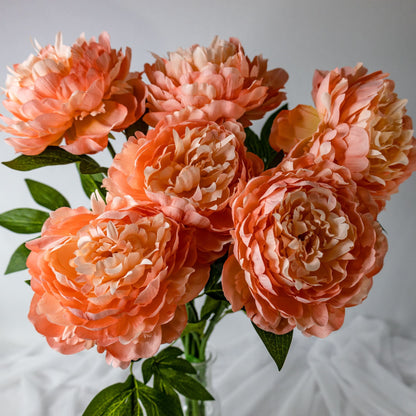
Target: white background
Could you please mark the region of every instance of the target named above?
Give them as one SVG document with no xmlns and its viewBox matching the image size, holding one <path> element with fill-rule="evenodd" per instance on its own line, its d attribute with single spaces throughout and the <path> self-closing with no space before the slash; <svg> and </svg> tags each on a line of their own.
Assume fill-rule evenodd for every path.
<svg viewBox="0 0 416 416">
<path fill-rule="evenodd" d="M 57 32 L 62 31 L 65 44 L 72 44 L 82 31 L 89 38 L 108 30 L 114 48 L 130 46 L 133 52 L 132 69 L 141 71 L 145 62 L 153 62 L 151 51 L 160 55 L 197 43 L 208 46 L 215 34 L 225 39 L 232 36 L 240 39 L 249 57 L 260 54 L 269 59 L 269 68 L 282 67 L 290 74 L 286 89 L 290 107 L 301 103 L 311 104 L 310 89 L 314 69 L 332 69 L 338 66 L 352 66 L 361 61 L 372 72 L 380 69 L 391 74 L 399 97 L 408 98 L 408 114 L 416 119 L 416 0 L 290 0 L 277 0 L 143 1 L 137 0 L 43 1 L 0 0 L 1 19 L 0 52 L 0 85 L 4 85 L 8 66 L 21 62 L 33 51 L 31 40 L 35 39 L 42 45 L 53 43 Z M 416 175 L 412 176 L 390 200 L 379 219 L 387 232 L 389 247 L 383 270 L 375 277 L 373 289 L 365 303 L 347 312 L 347 325 L 357 316 L 375 317 L 387 323 L 394 334 L 416 339 L 416 275 L 416 253 L 415 246 L 416 224 Z M 13 359 L 5 352 L 41 340 L 26 318 L 32 290 L 23 282 L 27 278 L 26 271 L 5 276 L 0 275 L 0 351 L 4 350 L 3 363 Z M 23 179 L 30 178 L 44 182 L 59 189 L 70 201 L 72 206 L 87 205 L 73 167 L 50 168 L 24 173 L 16 172 L 0 165 L 0 212 L 19 207 L 39 208 L 30 198 Z M 219 350 L 241 336 L 241 332 L 251 331 L 250 325 L 239 315 L 228 318 L 218 329 L 213 341 Z M 10 256 L 25 237 L 0 228 L 0 270 L 5 270 Z M 1 162 L 15 158 L 14 149 L 0 140 Z M 100 159 L 107 166 L 110 160 L 101 154 Z M 265 410 L 259 416 L 272 414 Z M 250 374 L 242 373 L 242 377 L 250 378 Z M 241 411 L 239 415 L 252 415 Z M 46 414 L 46 410 L 40 411 L 39 415 Z M 231 411 L 225 416 L 234 416 Z M 2 133 L 0 139 L 7 138 Z"/>
</svg>

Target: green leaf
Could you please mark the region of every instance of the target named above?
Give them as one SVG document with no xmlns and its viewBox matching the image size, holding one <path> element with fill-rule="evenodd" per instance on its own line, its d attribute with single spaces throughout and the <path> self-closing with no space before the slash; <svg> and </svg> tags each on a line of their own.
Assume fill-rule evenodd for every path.
<svg viewBox="0 0 416 416">
<path fill-rule="evenodd" d="M 250 127 L 245 128 L 246 138 L 244 143 L 248 151 L 253 153 L 257 155 L 263 162 L 266 168 L 268 157 L 268 153 L 269 151 L 268 146 L 263 146 L 259 138 L 256 134 Z"/>
<path fill-rule="evenodd" d="M 143 362 L 142 367 L 143 378 L 146 383 L 154 376 L 154 388 L 162 392 L 171 397 L 174 402 L 178 401 L 177 395 L 172 389 L 176 390 L 185 396 L 197 400 L 214 400 L 210 394 L 195 378 L 187 374 L 196 374 L 195 368 L 187 360 L 177 357 L 184 352 L 177 347 L 168 347 L 154 357 Z M 147 412 L 152 409 L 152 403 L 147 403 L 149 410 L 146 407 L 145 403 L 143 402 Z"/>
<path fill-rule="evenodd" d="M 281 370 L 283 366 L 289 350 L 291 343 L 293 335 L 293 330 L 288 333 L 283 335 L 279 335 L 269 332 L 263 330 L 259 328 L 253 323 L 253 325 L 257 333 L 264 344 L 267 350 L 276 364 L 279 370 Z"/>
<path fill-rule="evenodd" d="M 217 300 L 222 301 L 229 303 L 224 294 L 221 284 L 218 284 L 211 289 L 205 291 L 204 294 L 205 294 Z"/>
<path fill-rule="evenodd" d="M 43 224 L 50 215 L 46 212 L 37 210 L 29 208 L 17 208 L 0 214 L 0 225 L 14 232 L 27 234 L 32 233 L 40 232 Z"/>
<path fill-rule="evenodd" d="M 105 201 L 106 191 L 102 186 L 102 182 L 105 176 L 101 173 L 96 173 L 90 174 L 86 173 L 82 173 L 80 167 L 80 163 L 77 163 L 77 167 L 81 182 L 82 187 L 87 197 L 90 198 L 93 193 L 97 190 Z"/>
<path fill-rule="evenodd" d="M 183 351 L 179 348 L 171 346 L 168 347 L 163 349 L 154 357 L 157 362 L 161 362 L 168 359 L 175 358 L 183 354 Z"/>
<path fill-rule="evenodd" d="M 273 122 L 277 115 L 283 110 L 288 108 L 287 104 L 285 104 L 269 116 L 262 128 L 261 133 L 259 138 L 250 128 L 245 128 L 246 137 L 245 142 L 246 147 L 250 152 L 254 153 L 258 156 L 263 160 L 265 166 L 265 170 L 278 165 L 282 159 L 285 153 L 281 152 L 277 153 L 270 145 L 269 138 Z"/>
<path fill-rule="evenodd" d="M 187 364 L 179 363 L 177 361 L 188 363 L 186 360 L 177 358 L 179 356 L 183 354 L 183 351 L 179 348 L 171 346 L 163 349 L 155 356 L 145 360 L 142 364 L 142 371 L 144 383 L 147 384 L 153 375 L 158 373 L 159 366 L 171 367 L 171 366 L 185 372 L 190 372 L 195 373 L 194 369 L 190 363 L 188 367 Z M 191 369 L 188 369 L 190 365 Z"/>
<path fill-rule="evenodd" d="M 12 255 L 9 261 L 5 274 L 8 274 L 19 271 L 24 270 L 27 268 L 26 263 L 27 258 L 30 253 L 30 250 L 26 248 L 25 243 L 23 243 L 18 247 Z"/>
<path fill-rule="evenodd" d="M 154 373 L 154 356 L 143 361 L 141 368 L 144 383 L 147 384 L 153 375 Z"/>
<path fill-rule="evenodd" d="M 165 394 L 165 395 L 169 397 L 169 404 L 170 410 L 172 415 L 179 416 L 183 416 L 182 406 L 180 400 L 178 393 L 168 384 L 163 381 L 162 379 L 158 378 L 158 384 L 154 386 L 155 389 Z"/>
<path fill-rule="evenodd" d="M 131 410 L 130 412 L 125 415 L 125 416 L 136 415 L 140 416 L 144 416 L 143 410 L 142 409 L 139 403 L 138 391 L 139 387 L 139 383 L 137 379 L 131 374 L 130 375 L 133 379 L 134 387 L 132 401 L 131 406 L 132 404 Z"/>
<path fill-rule="evenodd" d="M 134 376 L 130 375 L 124 383 L 116 383 L 106 388 L 97 394 L 90 403 L 85 411 L 84 410 L 83 416 L 141 416 L 140 407 L 137 402 L 137 387 Z"/>
<path fill-rule="evenodd" d="M 199 381 L 198 382 L 195 378 L 183 373 L 174 370 L 170 368 L 161 368 L 160 371 L 161 375 L 173 388 L 186 397 L 196 400 L 215 400 L 212 396 Z"/>
<path fill-rule="evenodd" d="M 215 299 L 207 295 L 204 303 L 201 309 L 201 319 L 203 320 L 207 320 L 212 315 L 220 308 L 223 301 L 221 300 Z"/>
<path fill-rule="evenodd" d="M 248 127 L 246 129 L 245 127 L 246 138 L 244 143 L 247 148 L 248 151 L 253 153 L 257 155 L 261 158 L 263 159 L 264 157 L 260 143 L 260 139 L 253 130 Z"/>
<path fill-rule="evenodd" d="M 2 162 L 4 165 L 12 169 L 20 171 L 28 171 L 46 166 L 63 165 L 77 162 L 81 162 L 80 166 L 82 173 L 91 173 L 106 172 L 106 168 L 101 167 L 94 159 L 86 155 L 74 155 L 57 146 L 48 146 L 43 152 L 38 155 L 28 156 L 30 155 L 21 155 L 10 161 Z"/>
<path fill-rule="evenodd" d="M 143 405 L 146 411 L 146 416 L 183 416 L 183 413 L 180 407 L 177 403 L 174 396 L 171 396 L 159 390 L 157 390 L 137 381 L 138 391 L 138 397 L 140 401 Z"/>
<path fill-rule="evenodd" d="M 195 307 L 194 302 L 192 299 L 191 301 L 186 304 L 186 308 L 188 316 L 188 322 L 193 323 L 199 322 L 198 313 Z"/>
<path fill-rule="evenodd" d="M 269 139 L 273 122 L 276 117 L 283 110 L 287 110 L 289 105 L 285 104 L 269 116 L 262 128 L 260 136 L 260 140 L 262 148 L 265 148 L 266 156 L 264 160 L 265 164 L 265 170 L 276 166 L 280 163 L 284 156 L 284 151 L 276 152 L 270 145 Z"/>
<path fill-rule="evenodd" d="M 228 302 L 224 295 L 220 281 L 223 267 L 224 263 L 228 257 L 228 254 L 225 255 L 217 260 L 211 265 L 210 272 L 210 276 L 205 288 L 204 294 L 205 294 L 217 300 L 222 301 Z"/>
<path fill-rule="evenodd" d="M 104 167 L 101 167 L 95 160 L 90 157 L 86 155 L 82 155 L 77 157 L 80 162 L 80 172 L 84 174 L 89 174 L 102 173 L 107 174 L 108 169 Z"/>
<path fill-rule="evenodd" d="M 210 271 L 210 276 L 208 281 L 206 285 L 207 290 L 208 289 L 212 287 L 217 283 L 218 283 L 221 277 L 223 266 L 228 257 L 228 253 L 222 257 L 218 259 L 213 263 L 211 264 Z"/>
<path fill-rule="evenodd" d="M 183 358 L 179 358 L 179 355 L 183 355 L 183 351 L 178 348 L 174 347 L 168 347 L 161 351 L 158 355 L 154 357 L 154 362 L 153 364 L 156 371 L 161 368 L 171 368 L 177 371 L 186 373 L 195 374 L 196 370 L 195 369 L 190 362 Z"/>
<path fill-rule="evenodd" d="M 284 151 L 282 150 L 278 152 L 277 152 L 272 149 L 270 154 L 271 156 L 268 162 L 267 168 L 271 168 L 275 167 L 280 164 L 280 163 L 284 157 Z"/>
<path fill-rule="evenodd" d="M 170 368 L 176 371 L 184 373 L 192 374 L 196 374 L 196 370 L 195 369 L 190 362 L 185 359 L 179 358 L 173 358 L 175 359 L 170 359 L 159 364 L 159 368 Z"/>
<path fill-rule="evenodd" d="M 45 184 L 29 179 L 24 179 L 34 200 L 40 205 L 49 209 L 53 211 L 61 207 L 70 207 L 70 205 L 66 198 L 63 195 L 53 188 Z"/>
<path fill-rule="evenodd" d="M 139 131 L 145 134 L 147 133 L 148 129 L 149 126 L 141 119 L 138 120 L 133 124 L 127 128 L 125 129 L 124 133 L 127 139 L 128 138 L 134 135 L 136 131 Z"/>
<path fill-rule="evenodd" d="M 28 171 L 42 167 L 46 166 L 67 164 L 72 163 L 78 160 L 78 156 L 72 154 L 56 146 L 48 146 L 43 152 L 38 155 L 31 156 L 27 155 L 19 155 L 16 159 L 2 163 L 12 169 L 22 171 Z"/>
</svg>

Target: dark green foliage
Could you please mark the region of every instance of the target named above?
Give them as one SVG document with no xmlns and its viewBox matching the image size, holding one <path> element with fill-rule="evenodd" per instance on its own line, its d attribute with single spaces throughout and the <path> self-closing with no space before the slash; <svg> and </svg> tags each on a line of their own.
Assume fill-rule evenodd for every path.
<svg viewBox="0 0 416 416">
<path fill-rule="evenodd" d="M 272 125 L 275 118 L 282 110 L 286 110 L 289 106 L 284 105 L 270 115 L 263 126 L 261 133 L 259 138 L 250 128 L 245 128 L 246 136 L 245 145 L 250 152 L 254 153 L 262 159 L 264 163 L 265 170 L 277 166 L 280 162 L 284 156 L 283 152 L 277 152 L 270 146 L 269 141 L 270 134 Z"/>
<path fill-rule="evenodd" d="M 90 198 L 93 193 L 97 190 L 103 199 L 105 200 L 106 190 L 102 187 L 102 183 L 105 176 L 101 173 L 82 173 L 80 168 L 80 164 L 78 161 L 77 165 L 78 171 L 80 178 L 82 187 L 87 197 Z"/>
<path fill-rule="evenodd" d="M 178 356 L 184 353 L 179 349 L 175 347 L 168 347 L 155 356 L 144 361 L 142 367 L 143 378 L 146 383 L 154 375 L 155 383 L 155 388 L 161 383 L 177 391 L 186 397 L 196 400 L 214 400 L 211 395 L 196 379 L 188 374 L 195 374 L 196 372 L 192 365 L 186 360 Z"/>
<path fill-rule="evenodd" d="M 53 188 L 45 184 L 29 179 L 24 179 L 32 196 L 35 201 L 40 205 L 49 209 L 53 211 L 61 207 L 70 207 L 70 205 L 66 198 L 59 192 Z"/>
<path fill-rule="evenodd" d="M 27 208 L 17 208 L 0 214 L 0 225 L 16 233 L 20 233 L 27 234 L 40 232 L 43 224 L 49 216 L 48 212 L 40 211 L 35 209 Z"/>
<path fill-rule="evenodd" d="M 134 378 L 131 374 L 124 383 L 117 383 L 106 388 L 97 394 L 87 407 L 82 416 L 138 416 L 143 414 L 139 409 L 140 407 L 137 400 L 137 386 Z"/>
<path fill-rule="evenodd" d="M 293 331 L 283 335 L 277 335 L 273 333 L 265 331 L 259 328 L 253 323 L 253 325 L 257 333 L 264 344 L 267 350 L 275 362 L 279 370 L 281 370 L 287 356 L 291 343 L 293 335 Z"/>
<path fill-rule="evenodd" d="M 26 269 L 27 268 L 26 263 L 27 258 L 30 253 L 30 250 L 26 248 L 25 243 L 23 243 L 18 247 L 12 255 L 9 261 L 5 274 L 8 274 Z"/>
<path fill-rule="evenodd" d="M 12 169 L 22 171 L 28 171 L 42 167 L 49 166 L 70 164 L 71 163 L 80 162 L 80 169 L 82 173 L 106 173 L 107 169 L 102 167 L 92 158 L 86 155 L 74 155 L 56 146 L 48 146 L 43 152 L 38 155 L 31 156 L 27 155 L 21 155 L 11 161 L 3 162 L 3 164 Z"/>
</svg>

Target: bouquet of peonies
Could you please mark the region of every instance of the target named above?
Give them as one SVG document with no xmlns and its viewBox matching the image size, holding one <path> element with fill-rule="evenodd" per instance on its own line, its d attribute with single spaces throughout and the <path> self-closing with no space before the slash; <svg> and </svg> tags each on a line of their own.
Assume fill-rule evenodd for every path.
<svg viewBox="0 0 416 416">
<path fill-rule="evenodd" d="M 106 388 L 94 398 L 83 415 L 197 415 L 208 415 L 204 402 L 213 398 L 196 376 L 193 364 L 207 361 L 207 343 L 216 324 L 230 312 L 244 310 L 280 370 L 289 350 L 293 329 L 297 328 L 307 336 L 325 337 L 342 326 L 346 308 L 362 303 L 370 291 L 373 276 L 380 271 L 388 245 L 377 217 L 387 201 L 416 168 L 416 142 L 405 104 L 394 92 L 394 82 L 382 71 L 370 73 L 361 65 L 314 73 L 312 95 L 315 107 L 300 105 L 288 111 L 283 90 L 288 74 L 281 68 L 270 70 L 261 55 L 250 59 L 237 39 L 226 41 L 215 38 L 209 48 L 197 45 L 168 54 L 167 59 L 154 55 L 154 62 L 145 64 L 143 72 L 130 72 L 131 50 L 112 50 L 108 34 L 102 33 L 98 40 L 81 37 L 70 47 L 63 44 L 59 34 L 54 45 L 41 47 L 23 63 L 14 65 L 6 82 L 4 106 L 13 116 L 1 116 L 1 130 L 11 136 L 6 139 L 21 155 L 3 164 L 15 170 L 26 171 L 47 166 L 73 163 L 92 207 L 71 208 L 65 196 L 50 186 L 27 178 L 28 189 L 36 202 L 52 212 L 21 207 L 0 214 L 0 225 L 18 233 L 42 233 L 21 245 L 12 256 L 6 274 L 28 268 L 34 293 L 28 317 L 53 349 L 67 355 L 95 347 L 112 366 L 131 369 L 126 381 Z M 90 156 L 107 148 L 113 157 L 111 167 L 103 167 Z M 249 126 L 274 109 L 258 135 Z M 127 140 L 117 155 L 110 142 L 120 136 L 123 132 Z M 142 382 L 134 374 L 133 363 L 141 360 Z"/>
</svg>

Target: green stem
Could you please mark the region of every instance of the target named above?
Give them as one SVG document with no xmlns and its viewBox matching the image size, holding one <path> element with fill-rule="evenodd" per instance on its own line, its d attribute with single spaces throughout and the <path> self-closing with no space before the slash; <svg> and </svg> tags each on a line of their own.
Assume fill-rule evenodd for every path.
<svg viewBox="0 0 416 416">
<path fill-rule="evenodd" d="M 198 317 L 198 313 L 194 304 L 194 302 L 193 300 L 187 303 L 187 309 L 189 317 L 189 322 L 198 322 L 199 318 Z"/>
<path fill-rule="evenodd" d="M 200 338 L 198 334 L 194 333 L 190 333 L 182 337 L 183 343 L 184 343 L 185 355 L 188 361 L 195 361 L 195 359 L 200 360 Z M 190 323 L 195 323 L 199 321 L 198 313 L 193 301 L 189 301 L 186 306 L 187 307 L 188 319 Z"/>
<path fill-rule="evenodd" d="M 207 343 L 216 325 L 225 315 L 222 315 L 223 311 L 227 308 L 227 304 L 223 302 L 222 302 L 211 320 L 206 331 L 201 337 L 200 352 L 201 357 L 204 361 L 206 358 L 206 349 Z"/>
<path fill-rule="evenodd" d="M 111 143 L 110 142 L 109 140 L 107 146 L 107 147 L 113 159 L 114 159 L 114 158 L 116 154 L 116 153 Z"/>
<path fill-rule="evenodd" d="M 186 359 L 191 362 L 197 361 L 202 362 L 206 361 L 206 350 L 208 341 L 215 327 L 222 318 L 227 315 L 229 306 L 227 302 L 220 302 L 218 308 L 210 320 L 206 331 L 201 335 L 197 332 L 188 333 L 182 337 Z M 203 401 L 185 398 L 186 404 L 186 409 L 185 416 L 205 416 L 206 414 L 205 402 Z M 187 305 L 188 317 L 189 322 L 194 323 L 200 322 L 199 321 L 198 313 L 193 302 L 189 302 Z M 204 380 L 206 374 L 199 374 L 200 381 Z"/>
</svg>

